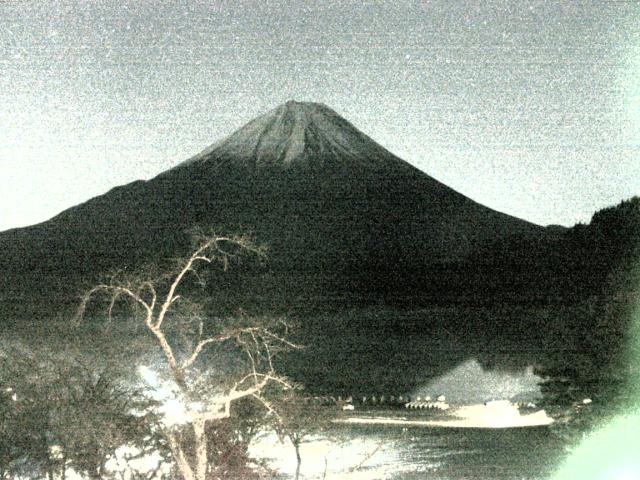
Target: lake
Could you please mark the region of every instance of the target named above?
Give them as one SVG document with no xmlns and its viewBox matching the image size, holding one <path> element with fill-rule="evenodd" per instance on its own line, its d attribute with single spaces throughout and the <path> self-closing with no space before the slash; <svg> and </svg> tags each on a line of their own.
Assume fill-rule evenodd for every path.
<svg viewBox="0 0 640 480">
<path fill-rule="evenodd" d="M 548 478 L 558 463 L 565 450 L 560 440 L 553 435 L 548 426 L 537 427 L 494 429 L 383 425 L 337 424 L 332 426 L 327 436 L 310 438 L 302 447 L 301 478 L 309 479 L 316 478 L 355 480 L 383 479 L 476 480 L 535 480 Z M 295 473 L 295 452 L 290 444 L 281 445 L 274 436 L 266 436 L 252 446 L 252 454 L 267 457 L 269 466 L 283 473 L 282 478 L 293 478 Z"/>
</svg>

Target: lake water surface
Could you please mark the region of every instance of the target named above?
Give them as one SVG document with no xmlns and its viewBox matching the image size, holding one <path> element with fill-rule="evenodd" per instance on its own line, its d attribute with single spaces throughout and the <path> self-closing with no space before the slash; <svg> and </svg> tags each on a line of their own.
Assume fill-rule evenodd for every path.
<svg viewBox="0 0 640 480">
<path fill-rule="evenodd" d="M 311 437 L 302 447 L 301 478 L 317 478 L 356 480 L 377 479 L 484 480 L 535 480 L 548 478 L 563 455 L 564 448 L 560 441 L 552 435 L 548 427 L 537 427 L 494 429 L 434 427 L 386 425 L 334 425 L 326 437 Z M 283 473 L 283 478 L 293 478 L 295 470 L 295 455 L 293 447 L 289 444 L 280 445 L 274 437 L 265 437 L 253 447 L 253 454 L 268 457 L 270 466 Z"/>
</svg>

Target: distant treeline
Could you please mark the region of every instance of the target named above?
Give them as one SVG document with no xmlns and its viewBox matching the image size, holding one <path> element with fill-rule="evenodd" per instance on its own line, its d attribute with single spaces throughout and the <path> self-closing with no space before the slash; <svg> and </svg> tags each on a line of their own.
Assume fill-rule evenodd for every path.
<svg viewBox="0 0 640 480">
<path fill-rule="evenodd" d="M 518 271 L 523 286 L 531 287 L 528 295 L 523 292 L 525 297 L 542 296 L 548 300 L 557 300 L 570 303 L 578 299 L 602 294 L 612 287 L 611 281 L 613 277 L 620 278 L 630 272 L 630 268 L 640 257 L 640 197 L 635 197 L 618 205 L 595 212 L 589 225 L 579 224 L 564 231 L 557 229 L 557 235 L 537 239 L 512 237 L 506 241 L 488 245 L 473 254 L 467 265 L 472 271 L 487 266 L 498 272 Z M 617 283 L 616 288 L 624 287 Z"/>
<path fill-rule="evenodd" d="M 589 225 L 578 224 L 570 228 L 554 226 L 547 227 L 547 235 L 514 235 L 479 246 L 462 262 L 430 263 L 424 259 L 398 259 L 397 264 L 401 267 L 390 271 L 376 269 L 374 265 L 362 267 L 353 284 L 355 290 L 363 292 L 364 296 L 384 297 L 388 303 L 417 305 L 442 304 L 485 305 L 508 304 L 525 304 L 543 305 L 558 304 L 573 305 L 595 296 L 627 294 L 634 283 L 624 281 L 640 257 L 640 197 L 634 197 L 615 206 L 603 209 L 594 214 Z"/>
<path fill-rule="evenodd" d="M 579 224 L 565 232 L 562 247 L 552 269 L 563 263 L 574 271 L 575 292 L 561 291 L 566 300 L 573 300 L 577 307 L 575 317 L 558 326 L 558 334 L 572 344 L 577 354 L 572 356 L 551 356 L 542 363 L 538 372 L 547 379 L 542 386 L 548 408 L 560 418 L 590 411 L 596 419 L 638 405 L 636 382 L 640 379 L 640 367 L 637 353 L 640 339 L 636 337 L 640 318 L 637 309 L 640 304 L 640 198 L 635 197 L 614 207 L 604 209 L 596 213 L 588 225 Z M 593 400 L 590 409 L 575 407 L 585 398 Z"/>
</svg>

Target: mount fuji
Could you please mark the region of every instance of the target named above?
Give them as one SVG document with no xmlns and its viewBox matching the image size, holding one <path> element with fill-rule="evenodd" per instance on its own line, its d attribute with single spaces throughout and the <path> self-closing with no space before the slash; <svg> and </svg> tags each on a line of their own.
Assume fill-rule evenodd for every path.
<svg viewBox="0 0 640 480">
<path fill-rule="evenodd" d="M 330 275 L 338 279 L 338 295 L 348 295 L 375 284 L 373 291 L 391 289 L 398 291 L 427 279 L 433 266 L 460 263 L 479 247 L 510 236 L 538 237 L 549 234 L 544 228 L 485 207 L 462 195 L 392 154 L 331 109 L 321 104 L 290 101 L 264 114 L 197 155 L 150 180 L 131 182 L 65 211 L 45 223 L 0 233 L 4 268 L 0 278 L 5 305 L 35 288 L 58 295 L 67 278 L 86 278 L 115 269 L 132 268 L 183 253 L 189 244 L 188 228 L 201 224 L 224 232 L 251 233 L 257 241 L 269 245 L 269 272 L 287 279 Z M 292 281 L 300 289 L 325 287 Z"/>
</svg>

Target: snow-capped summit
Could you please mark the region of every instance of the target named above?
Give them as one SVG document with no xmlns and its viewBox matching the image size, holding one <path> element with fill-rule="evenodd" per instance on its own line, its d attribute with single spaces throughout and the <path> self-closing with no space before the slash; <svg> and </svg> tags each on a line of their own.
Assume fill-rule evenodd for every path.
<svg viewBox="0 0 640 480">
<path fill-rule="evenodd" d="M 343 165 L 347 162 L 354 162 L 361 166 L 372 165 L 380 165 L 390 160 L 394 163 L 400 163 L 398 159 L 330 108 L 320 103 L 300 102 L 290 100 L 253 120 L 228 137 L 208 148 L 185 163 L 206 162 L 228 159 L 257 167 L 273 167 L 288 168 L 292 165 L 318 167 Z"/>
</svg>

